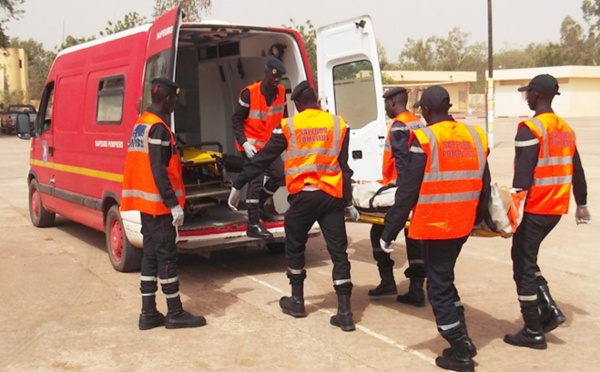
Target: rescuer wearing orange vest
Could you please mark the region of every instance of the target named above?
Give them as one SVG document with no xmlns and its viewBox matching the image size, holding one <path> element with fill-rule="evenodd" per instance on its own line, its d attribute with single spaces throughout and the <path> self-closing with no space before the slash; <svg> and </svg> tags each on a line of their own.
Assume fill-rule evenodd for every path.
<svg viewBox="0 0 600 372">
<path fill-rule="evenodd" d="M 173 134 L 168 123 L 175 106 L 180 89 L 178 85 L 169 79 L 157 78 L 152 81 L 151 93 L 152 103 L 140 117 L 133 129 L 125 164 L 121 204 L 121 211 L 137 210 L 141 212 L 141 218 L 143 238 L 143 253 L 140 290 L 142 295 L 142 309 L 139 319 L 139 330 L 145 330 L 164 325 L 168 329 L 198 327 L 206 324 L 205 317 L 193 315 L 183 309 L 179 293 L 179 282 L 177 272 L 177 264 L 178 258 L 176 244 L 177 233 L 175 229 L 183 224 L 184 218 L 185 191 L 182 176 L 181 166 Z M 156 309 L 157 276 L 167 301 L 168 311 L 166 317 Z"/>
<path fill-rule="evenodd" d="M 382 249 L 392 251 L 392 242 L 404 226 L 412 209 L 409 237 L 422 241 L 427 278 L 428 297 L 433 309 L 438 331 L 451 345 L 435 361 L 440 368 L 462 371 L 474 371 L 473 357 L 477 352 L 467 333 L 463 306 L 454 283 L 454 269 L 457 258 L 474 225 L 481 222 L 486 213 L 490 192 L 490 174 L 487 162 L 488 150 L 486 133 L 478 127 L 472 127 L 456 121 L 447 112 L 451 106 L 448 93 L 442 86 L 432 86 L 424 90 L 420 101 L 415 106 L 420 107 L 424 118 L 428 124 L 426 128 L 415 130 L 411 139 L 408 159 L 405 171 L 399 183 L 394 206 L 386 213 L 384 229 L 381 240 Z"/>
<path fill-rule="evenodd" d="M 525 325 L 522 330 L 514 334 L 507 334 L 503 340 L 509 344 L 537 349 L 547 349 L 544 333 L 551 331 L 566 320 L 551 296 L 546 279 L 542 276 L 537 260 L 541 243 L 568 211 L 570 199 L 571 185 L 577 206 L 575 214 L 577 224 L 587 224 L 591 222 L 591 216 L 586 206 L 587 200 L 587 183 L 575 141 L 575 133 L 567 123 L 554 112 L 551 106 L 554 96 L 560 94 L 557 80 L 551 75 L 545 74 L 534 77 L 527 86 L 519 88 L 518 91 L 525 91 L 528 105 L 536 113 L 532 118 L 519 123 L 515 141 L 515 151 L 513 189 L 524 197 L 524 211 L 521 222 L 513 236 L 511 254 L 518 298 Z"/>
<path fill-rule="evenodd" d="M 383 95 L 387 117 L 394 119 L 387 136 L 384 151 L 383 160 L 382 185 L 397 185 L 405 171 L 407 158 L 409 153 L 408 140 L 413 130 L 425 127 L 423 123 L 407 109 L 408 94 L 406 88 L 398 87 L 386 91 Z M 405 231 L 406 250 L 409 266 L 404 273 L 410 280 L 409 290 L 406 294 L 397 296 L 397 301 L 419 307 L 425 306 L 425 295 L 423 289 L 423 285 L 426 275 L 420 242 L 409 237 L 407 228 Z M 373 224 L 370 233 L 370 237 L 373 250 L 373 256 L 377 263 L 381 281 L 377 287 L 368 291 L 368 296 L 380 296 L 398 294 L 393 272 L 394 261 L 390 257 L 390 253 L 383 251 L 380 245 L 380 240 L 384 225 Z"/>
<path fill-rule="evenodd" d="M 299 113 L 292 118 L 283 121 L 274 131 L 267 145 L 247 164 L 234 182 L 228 203 L 232 209 L 236 208 L 239 201 L 242 187 L 270 164 L 273 160 L 281 155 L 284 159 L 285 180 L 289 195 L 288 200 L 290 205 L 285 217 L 287 276 L 290 280 L 292 295 L 280 298 L 280 306 L 283 312 L 294 317 L 303 317 L 307 316 L 304 304 L 303 284 L 306 277 L 305 262 L 305 252 L 308 233 L 314 223 L 318 222 L 327 245 L 327 249 L 333 262 L 333 283 L 338 299 L 338 313 L 330 318 L 330 324 L 339 327 L 344 331 L 351 331 L 355 330 L 350 303 L 352 284 L 350 274 L 350 264 L 347 254 L 347 241 L 344 212 L 345 208 L 355 222 L 359 217 L 358 210 L 352 205 L 351 190 L 351 177 L 353 173 L 347 163 L 349 138 L 345 121 L 339 117 L 320 110 L 313 88 L 304 80 L 294 90 L 291 96 Z"/>
<path fill-rule="evenodd" d="M 240 93 L 237 107 L 232 117 L 233 127 L 237 149 L 250 161 L 265 145 L 269 139 L 273 130 L 278 126 L 284 116 L 286 99 L 285 94 L 285 87 L 279 83 L 286 72 L 283 62 L 273 57 L 266 62 L 264 79 L 253 83 L 245 87 Z M 270 217 L 263 209 L 265 203 L 283 184 L 283 166 L 281 158 L 277 158 L 261 173 L 248 183 L 247 192 L 245 201 L 248 209 L 248 217 L 247 236 L 268 239 L 274 236 L 261 224 L 260 219 L 269 219 Z M 269 176 L 263 187 L 264 176 Z"/>
</svg>

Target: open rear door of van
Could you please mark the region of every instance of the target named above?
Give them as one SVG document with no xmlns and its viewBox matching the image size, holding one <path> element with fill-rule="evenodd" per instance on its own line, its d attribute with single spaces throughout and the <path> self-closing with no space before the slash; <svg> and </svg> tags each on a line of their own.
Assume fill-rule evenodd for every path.
<svg viewBox="0 0 600 372">
<path fill-rule="evenodd" d="M 367 15 L 321 27 L 317 31 L 317 54 L 318 88 L 322 108 L 332 113 L 340 115 L 346 120 L 350 128 L 350 144 L 349 165 L 354 171 L 353 180 L 381 180 L 381 166 L 386 130 L 385 111 L 382 97 L 383 89 L 376 42 L 371 19 Z"/>
<path fill-rule="evenodd" d="M 150 90 L 151 86 L 151 82 L 154 78 L 161 77 L 174 79 L 176 62 L 178 36 L 181 19 L 181 11 L 180 7 L 176 7 L 156 19 L 150 28 L 148 38 L 148 42 L 146 50 L 146 64 L 144 72 L 144 87 L 143 106 L 142 111 L 146 109 L 151 103 Z"/>
</svg>

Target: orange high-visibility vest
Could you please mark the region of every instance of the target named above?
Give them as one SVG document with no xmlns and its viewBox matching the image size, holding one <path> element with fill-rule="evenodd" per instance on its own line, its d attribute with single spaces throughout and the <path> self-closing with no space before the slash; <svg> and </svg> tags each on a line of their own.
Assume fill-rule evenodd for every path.
<svg viewBox="0 0 600 372">
<path fill-rule="evenodd" d="M 283 155 L 286 185 L 290 194 L 298 193 L 307 185 L 312 185 L 334 197 L 343 198 L 343 181 L 342 172 L 338 160 L 346 133 L 346 124 L 343 118 L 328 113 L 317 109 L 306 109 L 292 118 L 284 119 L 280 125 L 288 143 L 286 150 Z"/>
<path fill-rule="evenodd" d="M 244 133 L 249 143 L 253 144 L 257 150 L 261 150 L 270 138 L 273 129 L 280 125 L 284 113 L 285 103 L 285 87 L 280 84 L 277 86 L 278 92 L 274 101 L 269 107 L 264 96 L 260 90 L 261 80 L 246 87 L 250 94 L 250 104 L 248 117 L 243 122 Z M 236 146 L 239 151 L 243 151 L 242 145 L 236 142 Z M 240 97 L 239 102 L 242 105 L 246 105 Z"/>
<path fill-rule="evenodd" d="M 138 120 L 134 127 L 130 141 L 125 164 L 121 203 L 121 211 L 134 210 L 153 215 L 171 214 L 170 208 L 165 205 L 156 185 L 152 173 L 149 154 L 149 133 L 153 125 L 163 125 L 168 128 L 167 124 L 158 116 L 146 111 Z M 185 205 L 185 190 L 182 178 L 181 165 L 175 144 L 175 139 L 169 128 L 171 138 L 170 142 L 173 153 L 167 167 L 167 173 L 172 186 L 181 207 Z"/>
<path fill-rule="evenodd" d="M 482 186 L 482 179 L 486 163 L 488 148 L 486 134 L 478 127 L 473 127 L 454 121 L 444 121 L 413 132 L 421 147 L 411 146 L 411 152 L 424 152 L 427 156 L 427 163 L 417 202 L 413 210 L 408 236 L 414 239 L 438 240 L 459 238 L 469 235 L 475 221 L 477 207 Z"/>
<path fill-rule="evenodd" d="M 537 164 L 534 171 L 533 183 L 527 194 L 524 211 L 528 213 L 558 215 L 568 213 L 573 172 L 573 159 L 575 152 L 575 133 L 565 121 L 553 113 L 544 113 L 519 124 L 519 126 L 526 125 L 539 140 L 540 148 Z"/>
<path fill-rule="evenodd" d="M 392 153 L 390 135 L 392 131 L 398 130 L 409 131 L 409 138 L 411 132 L 416 129 L 423 128 L 426 126 L 420 121 L 420 119 L 408 111 L 405 111 L 396 116 L 388 132 L 384 148 L 382 171 L 382 179 L 381 183 L 384 185 L 388 185 L 392 181 L 397 181 L 397 173 L 395 165 L 395 160 Z M 393 125 L 397 122 L 401 123 L 400 127 Z"/>
</svg>

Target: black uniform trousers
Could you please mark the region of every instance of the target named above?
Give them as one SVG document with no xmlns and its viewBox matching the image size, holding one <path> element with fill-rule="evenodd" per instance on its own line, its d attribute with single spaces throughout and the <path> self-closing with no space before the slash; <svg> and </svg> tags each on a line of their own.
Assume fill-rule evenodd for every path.
<svg viewBox="0 0 600 372">
<path fill-rule="evenodd" d="M 344 214 L 345 202 L 343 198 L 336 198 L 320 190 L 314 191 L 302 191 L 298 193 L 289 195 L 288 200 L 290 206 L 286 213 L 284 222 L 286 238 L 285 248 L 287 265 L 291 270 L 303 270 L 305 266 L 305 253 L 308 234 L 314 222 L 318 222 L 327 246 L 328 251 L 333 263 L 332 277 L 334 282 L 334 287 L 337 294 L 350 294 L 352 287 L 350 280 L 350 264 L 347 254 L 347 239 Z"/>
<path fill-rule="evenodd" d="M 461 322 L 464 322 L 464 314 L 460 313 L 463 310 L 457 289 L 454 284 L 455 277 L 454 272 L 455 265 L 458 257 L 464 244 L 467 240 L 468 236 L 462 238 L 441 240 L 422 240 L 423 245 L 425 265 L 427 273 L 427 292 L 428 298 L 432 306 L 438 330 L 442 336 L 449 341 L 454 341 L 461 337 L 465 332 Z"/>
<path fill-rule="evenodd" d="M 404 229 L 406 250 L 409 266 L 404 272 L 405 277 L 411 279 L 424 279 L 426 276 L 425 265 L 424 265 L 422 245 L 420 241 L 408 237 L 408 229 Z M 370 231 L 370 237 L 373 250 L 373 257 L 376 261 L 379 269 L 384 269 L 393 267 L 395 262 L 391 258 L 389 253 L 383 251 L 380 246 L 380 239 L 384 229 L 384 225 L 373 224 Z"/>
<path fill-rule="evenodd" d="M 263 188 L 271 195 L 277 191 L 279 187 L 284 185 L 284 172 L 282 157 L 277 157 L 267 168 L 264 173 L 249 181 L 247 185 L 246 202 L 248 204 L 253 204 L 258 205 L 260 198 L 260 194 Z M 246 159 L 246 163 L 250 161 L 246 156 L 244 152 L 241 152 Z M 264 176 L 269 176 L 265 184 L 264 182 Z"/>
<path fill-rule="evenodd" d="M 176 228 L 172 225 L 173 219 L 172 214 L 158 215 L 152 215 L 141 212 L 141 216 L 143 239 L 143 254 L 141 270 L 142 279 L 140 288 L 142 295 L 154 294 L 157 290 L 157 282 L 149 279 L 158 277 L 161 281 L 162 290 L 165 295 L 178 293 L 179 289 L 179 280 L 172 280 L 177 278 L 177 268 L 178 258 L 176 244 Z"/>
<path fill-rule="evenodd" d="M 538 252 L 542 241 L 553 229 L 561 219 L 562 215 L 548 215 L 534 214 L 525 212 L 521 223 L 518 227 L 512 239 L 511 257 L 513 262 L 513 277 L 516 283 L 517 291 L 518 296 L 523 296 L 532 298 L 536 297 L 539 285 L 547 285 L 546 281 L 541 275 L 541 271 L 537 263 Z"/>
</svg>

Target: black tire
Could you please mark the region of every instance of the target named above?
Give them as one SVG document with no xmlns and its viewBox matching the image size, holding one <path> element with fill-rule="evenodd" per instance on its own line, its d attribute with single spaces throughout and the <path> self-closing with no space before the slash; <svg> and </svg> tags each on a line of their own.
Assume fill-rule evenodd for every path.
<svg viewBox="0 0 600 372">
<path fill-rule="evenodd" d="M 285 252 L 285 242 L 279 242 L 277 243 L 267 243 L 266 245 L 269 250 L 270 251 L 275 254 L 284 254 Z"/>
<path fill-rule="evenodd" d="M 56 213 L 48 212 L 43 205 L 39 189 L 39 183 L 34 177 L 29 184 L 29 212 L 32 223 L 35 227 L 50 227 L 54 226 Z"/>
<path fill-rule="evenodd" d="M 124 229 L 118 205 L 113 205 L 108 212 L 105 221 L 105 226 L 106 246 L 110 261 L 115 270 L 121 272 L 125 272 L 140 271 L 142 259 L 143 254 L 143 250 L 135 247 L 128 241 Z"/>
</svg>

